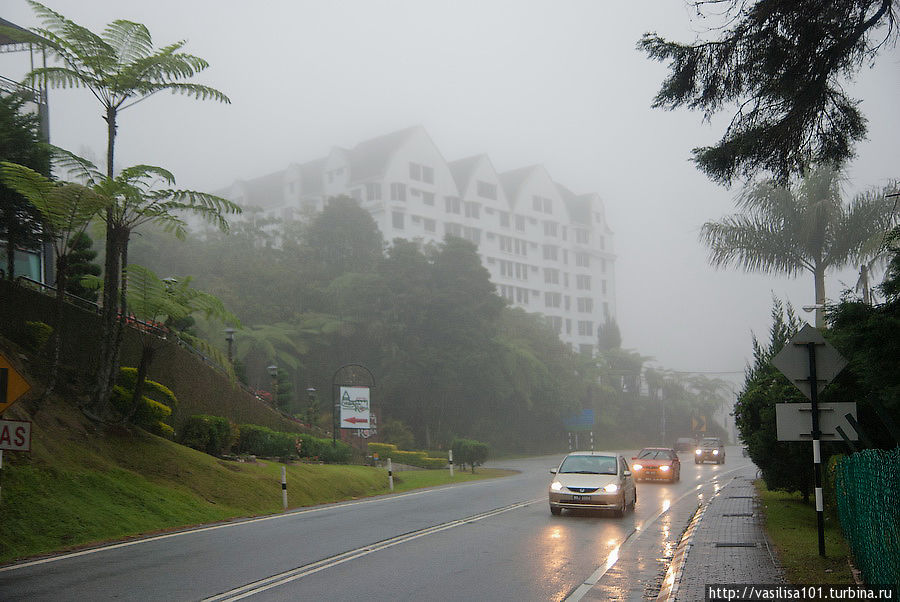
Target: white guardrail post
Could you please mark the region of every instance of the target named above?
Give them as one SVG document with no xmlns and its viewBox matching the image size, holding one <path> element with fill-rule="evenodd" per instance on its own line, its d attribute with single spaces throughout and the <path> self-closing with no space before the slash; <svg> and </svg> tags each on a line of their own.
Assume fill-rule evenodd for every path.
<svg viewBox="0 0 900 602">
<path fill-rule="evenodd" d="M 387 460 L 387 466 L 389 482 L 389 487 L 390 491 L 394 491 L 394 484 L 392 472 L 392 464 L 390 456 Z"/>
<path fill-rule="evenodd" d="M 282 465 L 281 470 L 281 477 L 282 499 L 283 509 L 286 510 L 288 506 L 287 497 L 286 469 L 286 467 Z"/>
<path fill-rule="evenodd" d="M 453 454 L 452 449 L 451 448 L 449 451 L 448 449 L 449 455 L 449 470 L 451 478 L 454 476 Z"/>
</svg>

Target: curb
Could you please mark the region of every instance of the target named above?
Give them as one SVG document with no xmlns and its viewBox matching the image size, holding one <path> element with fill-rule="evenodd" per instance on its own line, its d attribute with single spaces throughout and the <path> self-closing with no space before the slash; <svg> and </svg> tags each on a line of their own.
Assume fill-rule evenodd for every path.
<svg viewBox="0 0 900 602">
<path fill-rule="evenodd" d="M 657 602 L 668 602 L 673 599 L 678 589 L 683 573 L 684 566 L 687 558 L 687 553 L 696 529 L 710 503 L 711 499 L 705 503 L 699 506 L 692 517 L 679 542 L 664 578 L 662 587 L 656 599 Z"/>
</svg>

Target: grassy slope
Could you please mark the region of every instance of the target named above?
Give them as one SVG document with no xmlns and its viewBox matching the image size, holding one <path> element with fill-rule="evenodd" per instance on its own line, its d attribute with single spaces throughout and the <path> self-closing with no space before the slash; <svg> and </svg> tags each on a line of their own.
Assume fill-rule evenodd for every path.
<svg viewBox="0 0 900 602">
<path fill-rule="evenodd" d="M 0 562 L 93 543 L 209 522 L 282 511 L 279 462 L 236 463 L 217 459 L 139 430 L 101 429 L 86 421 L 71 404 L 53 398 L 34 415 L 27 415 L 27 402 L 13 406 L 4 418 L 33 420 L 31 453 L 5 452 L 0 513 Z M 289 507 L 319 504 L 388 492 L 387 471 L 370 467 L 302 464 L 287 466 Z M 445 471 L 423 471 L 422 476 L 412 472 L 396 475 L 397 490 L 437 484 L 450 480 Z M 499 471 L 481 470 L 475 477 L 498 476 Z M 473 478 L 458 473 L 454 482 Z"/>
<path fill-rule="evenodd" d="M 786 581 L 793 584 L 854 584 L 848 562 L 849 549 L 840 532 L 840 527 L 835 520 L 826 519 L 825 526 L 826 558 L 818 556 L 818 541 L 817 518 L 814 505 L 804 504 L 799 493 L 792 494 L 767 490 L 761 480 L 756 482 L 757 487 L 763 500 L 766 530 L 775 547 L 779 560 L 784 568 Z"/>
</svg>

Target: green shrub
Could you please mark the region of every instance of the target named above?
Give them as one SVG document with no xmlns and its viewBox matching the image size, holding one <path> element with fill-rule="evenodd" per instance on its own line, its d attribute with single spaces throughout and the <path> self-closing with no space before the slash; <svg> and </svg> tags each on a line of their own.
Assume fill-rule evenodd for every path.
<svg viewBox="0 0 900 602">
<path fill-rule="evenodd" d="M 265 427 L 254 425 L 241 425 L 237 443 L 237 449 L 238 453 L 250 454 L 259 456 L 288 458 L 293 457 L 316 458 L 328 463 L 348 463 L 352 456 L 352 448 L 344 442 L 337 442 L 333 446 L 331 440 L 317 438 L 310 435 L 282 432 L 278 432 Z"/>
<path fill-rule="evenodd" d="M 422 451 L 408 451 L 398 450 L 395 445 L 382 443 L 373 443 L 368 443 L 368 449 L 371 454 L 377 453 L 381 461 L 390 458 L 395 462 L 412 466 L 431 469 L 440 469 L 446 467 L 447 463 L 446 458 L 438 458 L 428 457 L 428 452 Z"/>
<path fill-rule="evenodd" d="M 183 427 L 180 439 L 181 444 L 214 456 L 220 456 L 229 451 L 235 439 L 235 434 L 232 429 L 232 425 L 228 419 L 222 417 L 206 415 L 195 415 L 188 418 Z"/>
<path fill-rule="evenodd" d="M 125 367 L 120 369 L 119 382 L 113 389 L 110 401 L 119 413 L 125 416 L 131 413 L 130 422 L 136 426 L 163 437 L 170 438 L 174 437 L 174 429 L 165 422 L 172 414 L 172 408 L 177 405 L 177 399 L 170 389 L 156 382 L 145 378 L 142 397 L 135 409 L 132 405 L 137 369 Z"/>
<path fill-rule="evenodd" d="M 398 420 L 392 419 L 379 426 L 378 430 L 380 437 L 384 442 L 394 444 L 399 450 L 412 450 L 415 446 L 415 439 L 413 433 L 406 424 Z"/>
<path fill-rule="evenodd" d="M 37 321 L 25 321 L 26 331 L 26 344 L 31 350 L 36 352 L 41 350 L 45 345 L 53 333 L 53 328 L 49 325 L 43 322 Z"/>
<path fill-rule="evenodd" d="M 474 440 L 461 438 L 457 438 L 452 441 L 451 446 L 454 456 L 454 460 L 463 468 L 468 464 L 474 474 L 475 467 L 483 464 L 487 459 L 489 452 L 487 444 Z"/>
</svg>

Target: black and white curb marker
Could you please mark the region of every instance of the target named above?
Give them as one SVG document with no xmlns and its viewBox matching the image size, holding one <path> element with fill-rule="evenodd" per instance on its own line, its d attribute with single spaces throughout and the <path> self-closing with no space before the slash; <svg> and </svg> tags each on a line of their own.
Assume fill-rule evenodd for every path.
<svg viewBox="0 0 900 602">
<path fill-rule="evenodd" d="M 453 454 L 452 449 L 448 450 L 449 454 L 449 468 L 451 479 L 454 475 L 453 456 Z"/>
<path fill-rule="evenodd" d="M 394 491 L 394 485 L 392 473 L 392 467 L 391 458 L 387 458 L 387 466 L 389 481 L 389 485 L 390 491 Z"/>
<path fill-rule="evenodd" d="M 286 510 L 288 506 L 287 499 L 286 469 L 286 467 L 282 465 L 281 470 L 281 477 L 282 499 L 283 509 Z"/>
</svg>

